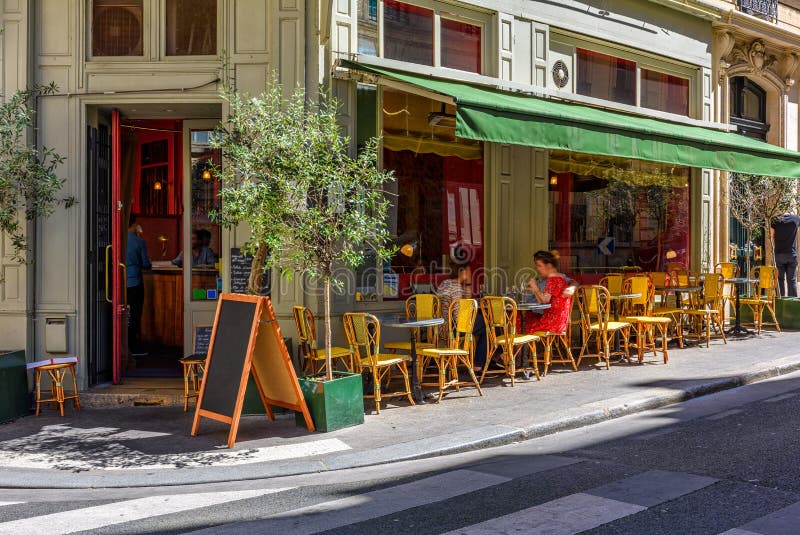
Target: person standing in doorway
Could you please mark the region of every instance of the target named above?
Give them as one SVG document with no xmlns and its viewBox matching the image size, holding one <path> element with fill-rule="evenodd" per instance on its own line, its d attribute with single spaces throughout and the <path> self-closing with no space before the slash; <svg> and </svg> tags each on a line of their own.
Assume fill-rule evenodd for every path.
<svg viewBox="0 0 800 535">
<path fill-rule="evenodd" d="M 127 300 L 130 307 L 130 315 L 128 327 L 128 338 L 132 356 L 141 356 L 145 354 L 141 342 L 141 320 L 143 311 L 144 295 L 144 287 L 142 271 L 151 268 L 151 264 L 148 254 L 145 240 L 138 235 L 135 215 L 131 215 L 129 221 L 126 258 L 127 274 Z"/>
<path fill-rule="evenodd" d="M 774 246 L 775 262 L 778 272 L 778 282 L 781 296 L 797 296 L 797 269 L 798 265 L 797 244 L 797 233 L 800 226 L 800 215 L 787 213 L 772 219 L 770 231 Z"/>
</svg>

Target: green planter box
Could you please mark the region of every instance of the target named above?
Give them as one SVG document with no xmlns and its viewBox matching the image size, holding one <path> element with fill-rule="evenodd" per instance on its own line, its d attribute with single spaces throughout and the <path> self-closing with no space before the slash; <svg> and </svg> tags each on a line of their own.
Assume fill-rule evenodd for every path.
<svg viewBox="0 0 800 535">
<path fill-rule="evenodd" d="M 0 423 L 7 422 L 26 415 L 30 413 L 30 397 L 28 386 L 25 351 L 0 351 Z"/>
<path fill-rule="evenodd" d="M 300 386 L 313 421 L 317 431 L 327 432 L 364 423 L 364 406 L 362 384 L 362 375 L 336 371 L 332 381 L 322 381 L 313 377 L 299 377 Z M 305 422 L 301 413 L 295 413 L 296 422 L 297 426 L 305 426 Z"/>
</svg>

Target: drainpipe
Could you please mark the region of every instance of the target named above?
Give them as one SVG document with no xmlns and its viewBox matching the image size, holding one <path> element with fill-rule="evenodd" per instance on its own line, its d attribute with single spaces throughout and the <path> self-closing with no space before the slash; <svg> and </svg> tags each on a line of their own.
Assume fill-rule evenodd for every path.
<svg viewBox="0 0 800 535">
<path fill-rule="evenodd" d="M 27 262 L 26 277 L 26 352 L 29 361 L 35 361 L 38 349 L 37 344 L 36 320 L 37 302 L 38 218 L 27 223 L 27 243 L 29 250 L 25 257 Z M 35 75 L 33 67 L 33 61 L 36 56 L 33 49 L 35 42 L 33 38 L 35 27 L 35 3 L 30 0 L 27 4 L 27 64 L 27 72 L 26 83 L 29 87 Z M 35 96 L 32 103 L 34 114 L 34 124 L 29 133 L 31 143 L 38 151 L 39 145 L 39 97 Z"/>
</svg>

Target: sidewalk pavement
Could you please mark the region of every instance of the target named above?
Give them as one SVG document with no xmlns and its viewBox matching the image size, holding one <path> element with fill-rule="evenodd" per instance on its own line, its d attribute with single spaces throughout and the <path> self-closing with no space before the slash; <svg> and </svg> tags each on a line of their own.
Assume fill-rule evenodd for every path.
<svg viewBox="0 0 800 535">
<path fill-rule="evenodd" d="M 225 448 L 228 426 L 203 418 L 197 438 L 189 435 L 194 410 L 184 413 L 181 407 L 142 407 L 74 410 L 69 404 L 66 417 L 60 419 L 52 409 L 0 426 L 0 488 L 82 488 L 180 485 L 266 478 L 343 469 L 435 456 L 511 443 L 582 426 L 800 370 L 800 333 L 767 333 L 746 340 L 713 341 L 710 348 L 671 349 L 668 365 L 649 355 L 643 364 L 615 364 L 609 369 L 584 363 L 577 373 L 558 366 L 541 380 L 519 380 L 514 388 L 487 377 L 482 398 L 471 387 L 447 395 L 441 404 L 431 403 L 412 407 L 395 397 L 376 416 L 371 398 L 365 401 L 368 412 L 365 424 L 329 433 L 311 433 L 295 426 L 293 413 L 279 416 L 274 423 L 262 416 L 242 416 L 235 448 Z"/>
</svg>

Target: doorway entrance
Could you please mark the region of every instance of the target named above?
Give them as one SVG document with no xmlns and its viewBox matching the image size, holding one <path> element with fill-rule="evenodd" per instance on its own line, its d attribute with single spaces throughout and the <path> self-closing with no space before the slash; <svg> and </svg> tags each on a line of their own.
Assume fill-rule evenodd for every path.
<svg viewBox="0 0 800 535">
<path fill-rule="evenodd" d="M 212 322 L 217 298 L 221 288 L 222 232 L 210 217 L 218 207 L 219 185 L 211 171 L 222 163 L 219 151 L 211 146 L 214 128 L 219 122 L 219 105 L 199 106 L 198 114 L 213 109 L 216 116 L 208 119 L 158 117 L 167 111 L 156 109 L 99 111 L 96 125 L 89 125 L 87 134 L 88 188 L 92 202 L 88 209 L 88 310 L 87 333 L 89 377 L 91 385 L 107 382 L 120 383 L 127 377 L 181 377 L 179 358 L 192 353 L 193 327 Z"/>
</svg>

